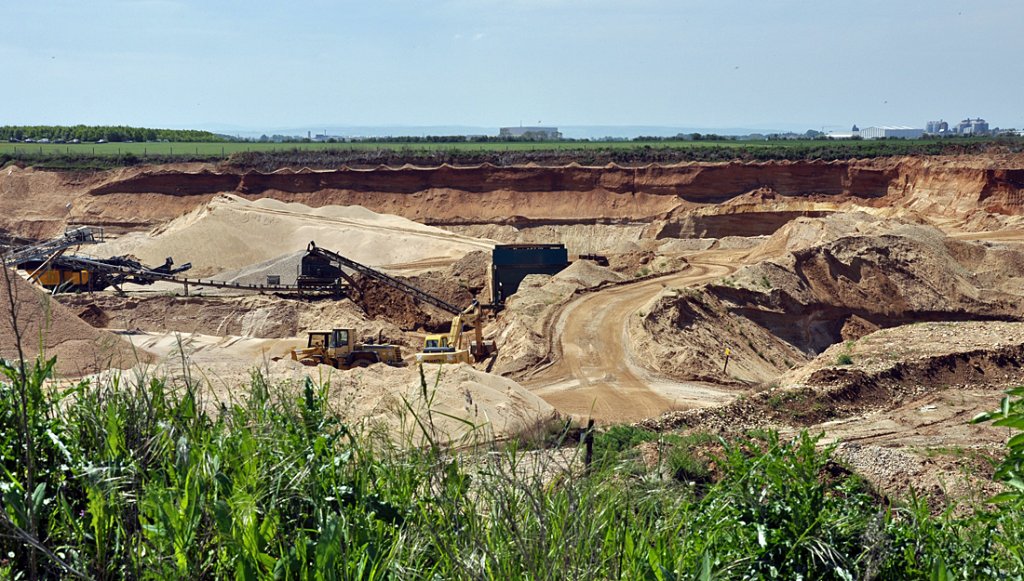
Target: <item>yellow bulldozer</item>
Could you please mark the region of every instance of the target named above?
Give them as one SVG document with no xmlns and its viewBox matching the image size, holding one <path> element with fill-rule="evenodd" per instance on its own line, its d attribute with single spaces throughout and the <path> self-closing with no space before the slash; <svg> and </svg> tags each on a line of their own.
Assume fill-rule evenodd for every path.
<svg viewBox="0 0 1024 581">
<path fill-rule="evenodd" d="M 427 335 L 424 342 L 424 350 L 416 355 L 416 362 L 421 363 L 468 363 L 485 360 L 496 352 L 496 347 L 494 341 L 483 341 L 482 334 L 481 307 L 475 300 L 471 305 L 453 318 L 449 333 Z M 470 320 L 469 324 L 473 327 L 475 338 L 464 345 L 464 319 Z"/>
<path fill-rule="evenodd" d="M 404 366 L 400 347 L 396 345 L 354 341 L 354 329 L 338 328 L 331 330 L 318 330 L 308 331 L 307 348 L 291 350 L 291 358 L 309 366 L 324 364 L 340 369 L 345 370 L 355 367 L 367 367 L 376 363 L 383 363 L 393 366 Z"/>
</svg>

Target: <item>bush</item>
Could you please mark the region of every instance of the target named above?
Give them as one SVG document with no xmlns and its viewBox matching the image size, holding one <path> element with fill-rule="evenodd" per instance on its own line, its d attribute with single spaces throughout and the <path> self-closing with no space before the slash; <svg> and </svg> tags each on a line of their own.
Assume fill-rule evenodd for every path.
<svg viewBox="0 0 1024 581">
<path fill-rule="evenodd" d="M 666 461 L 675 474 L 704 485 L 685 488 L 647 475 L 624 472 L 615 460 L 583 470 L 579 449 L 529 450 L 483 442 L 455 453 L 438 445 L 364 434 L 340 422 L 329 408 L 329 384 L 271 385 L 257 372 L 235 401 L 211 413 L 198 385 L 141 376 L 80 384 L 65 393 L 44 389 L 53 370 L 53 359 L 26 366 L 5 361 L 0 386 L 0 492 L 0 555 L 14 555 L 0 570 L 11 577 L 178 578 L 585 578 L 618 579 L 718 578 L 787 579 L 922 578 L 944 571 L 958 578 L 1004 578 L 1021 573 L 1024 520 L 1019 504 L 957 518 L 952 510 L 935 517 L 919 500 L 904 508 L 890 508 L 871 495 L 858 478 L 832 469 L 830 450 L 806 433 L 786 441 L 773 431 L 723 440 L 704 434 L 660 436 L 672 449 Z M 659 436 L 637 427 L 614 427 L 595 437 L 595 447 L 618 454 Z M 692 449 L 715 441 L 714 482 L 707 462 Z"/>
</svg>

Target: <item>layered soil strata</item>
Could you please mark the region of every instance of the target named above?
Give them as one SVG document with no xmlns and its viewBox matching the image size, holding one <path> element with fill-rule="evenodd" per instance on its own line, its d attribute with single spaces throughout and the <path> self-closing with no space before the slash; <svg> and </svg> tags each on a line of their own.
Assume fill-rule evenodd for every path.
<svg viewBox="0 0 1024 581">
<path fill-rule="evenodd" d="M 774 212 L 776 216 L 750 233 L 763 234 L 796 212 L 825 212 L 850 205 L 876 209 L 903 208 L 935 222 L 973 229 L 991 228 L 1024 213 L 1024 155 L 1003 155 L 859 160 L 746 163 L 695 163 L 666 165 L 584 167 L 574 164 L 558 167 L 519 166 L 421 167 L 338 168 L 333 170 L 285 169 L 264 173 L 207 165 L 147 166 L 92 173 L 51 172 L 9 167 L 0 172 L 0 229 L 21 237 L 41 237 L 59 232 L 67 223 L 84 223 L 128 229 L 146 228 L 174 219 L 210 201 L 216 194 L 231 193 L 252 199 L 266 197 L 318 207 L 328 205 L 360 205 L 376 212 L 393 214 L 431 225 L 505 224 L 514 226 L 653 223 L 666 235 L 729 235 L 729 230 L 749 221 L 712 218 L 719 212 L 706 210 L 687 220 L 694 210 L 723 204 L 722 214 Z"/>
</svg>

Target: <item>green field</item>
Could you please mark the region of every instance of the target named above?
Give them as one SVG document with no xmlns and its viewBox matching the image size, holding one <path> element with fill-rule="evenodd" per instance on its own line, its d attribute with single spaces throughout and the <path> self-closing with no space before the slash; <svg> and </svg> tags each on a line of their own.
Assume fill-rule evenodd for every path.
<svg viewBox="0 0 1024 581">
<path fill-rule="evenodd" d="M 0 153 L 16 156 L 50 156 L 62 154 L 91 156 L 108 155 L 162 156 L 177 155 L 223 157 L 242 152 L 339 151 L 405 150 L 426 152 L 437 151 L 472 152 L 604 150 L 677 149 L 723 148 L 741 150 L 795 150 L 820 147 L 839 148 L 850 151 L 851 155 L 874 152 L 880 149 L 904 149 L 937 145 L 972 145 L 986 142 L 990 139 L 979 138 L 940 142 L 933 140 L 865 141 L 780 140 L 764 141 L 660 141 L 566 142 L 449 142 L 445 143 L 401 142 L 297 143 L 252 143 L 248 142 L 194 143 L 156 143 L 52 144 L 0 143 Z"/>
<path fill-rule="evenodd" d="M 239 142 L 211 143 L 150 143 L 52 144 L 0 143 L 0 153 L 23 155 L 52 155 L 56 154 L 101 155 L 195 155 L 226 156 L 241 152 L 275 152 L 336 150 L 341 151 L 403 150 L 424 151 L 537 151 L 568 150 L 641 149 L 645 147 L 675 149 L 716 147 L 757 148 L 785 147 L 814 144 L 814 141 L 795 141 L 789 142 L 769 141 L 687 141 L 631 142 L 513 142 L 504 143 L 482 142 L 451 143 L 395 142 L 301 143 L 261 143 Z"/>
</svg>

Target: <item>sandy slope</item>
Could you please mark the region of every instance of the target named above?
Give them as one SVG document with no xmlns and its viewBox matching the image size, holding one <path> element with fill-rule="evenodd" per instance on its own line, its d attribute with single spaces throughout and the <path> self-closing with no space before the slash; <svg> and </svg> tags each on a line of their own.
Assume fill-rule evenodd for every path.
<svg viewBox="0 0 1024 581">
<path fill-rule="evenodd" d="M 447 257 L 454 260 L 474 250 L 488 249 L 493 245 L 488 241 L 463 236 L 394 216 L 378 214 L 357 206 L 327 206 L 319 208 L 267 199 L 251 202 L 235 195 L 223 195 L 215 198 L 208 204 L 147 233 L 132 233 L 93 249 L 93 253 L 103 256 L 133 254 L 146 263 L 159 264 L 170 255 L 177 263 L 192 262 L 191 276 L 208 276 L 225 271 L 238 269 L 304 250 L 311 240 L 321 247 L 337 251 L 353 260 L 374 266 L 414 262 L 431 258 Z"/>
<path fill-rule="evenodd" d="M 18 355 L 15 328 L 20 331 L 22 349 L 27 359 L 33 358 L 41 351 L 48 357 L 57 357 L 57 374 L 63 376 L 76 377 L 103 369 L 129 367 L 139 361 L 146 362 L 151 360 L 150 354 L 143 350 L 135 349 L 131 345 L 112 333 L 94 328 L 78 318 L 75 312 L 53 300 L 48 295 L 24 280 L 10 269 L 7 278 L 0 273 L 0 358 L 16 359 Z M 18 326 L 13 325 L 11 301 Z M 13 284 L 8 288 L 8 278 Z"/>
</svg>

